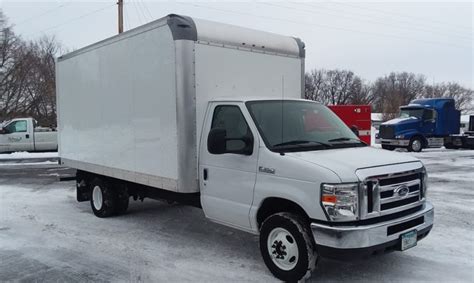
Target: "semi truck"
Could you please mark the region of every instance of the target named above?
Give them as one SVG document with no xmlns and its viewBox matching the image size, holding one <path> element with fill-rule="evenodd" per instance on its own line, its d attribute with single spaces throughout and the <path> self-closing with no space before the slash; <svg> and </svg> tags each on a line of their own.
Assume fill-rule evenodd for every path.
<svg viewBox="0 0 474 283">
<path fill-rule="evenodd" d="M 284 281 L 295 281 L 309 277 L 319 257 L 346 257 L 371 254 L 389 250 L 405 250 L 414 246 L 431 231 L 434 219 L 434 207 L 426 200 L 427 174 L 422 162 L 412 157 L 368 147 L 326 106 L 303 99 L 305 47 L 301 39 L 173 14 L 57 58 L 57 91 L 60 163 L 76 169 L 77 201 L 90 201 L 92 212 L 99 218 L 125 214 L 130 200 L 163 199 L 201 208 L 205 217 L 212 221 L 259 236 L 260 252 L 266 265 L 273 275 Z"/>
<path fill-rule="evenodd" d="M 16 118 L 4 123 L 0 130 L 0 153 L 4 153 L 20 151 L 36 152 L 41 151 L 56 151 L 58 147 L 56 129 L 51 127 L 40 127 L 35 119 L 31 118 Z"/>
<path fill-rule="evenodd" d="M 474 141 L 468 134 L 460 135 L 460 111 L 455 108 L 455 100 L 452 98 L 430 98 L 414 100 L 407 105 L 400 107 L 399 117 L 385 122 L 380 125 L 377 142 L 380 143 L 383 149 L 392 150 L 396 148 L 406 148 L 408 151 L 419 152 L 424 148 L 432 148 L 445 146 L 448 148 L 473 146 Z"/>
</svg>

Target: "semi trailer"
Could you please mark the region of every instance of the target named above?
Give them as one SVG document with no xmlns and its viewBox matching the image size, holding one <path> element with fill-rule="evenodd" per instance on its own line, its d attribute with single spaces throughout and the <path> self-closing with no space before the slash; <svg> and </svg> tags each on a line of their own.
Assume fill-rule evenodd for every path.
<svg viewBox="0 0 474 283">
<path fill-rule="evenodd" d="M 318 257 L 349 257 L 391 250 L 403 250 L 413 247 L 431 231 L 434 218 L 434 207 L 426 200 L 427 174 L 422 162 L 412 157 L 368 147 L 326 106 L 303 99 L 305 47 L 301 39 L 178 15 L 169 15 L 163 18 L 57 58 L 57 91 L 60 163 L 76 169 L 77 201 L 90 201 L 93 213 L 100 218 L 125 213 L 130 199 L 148 198 L 175 201 L 200 208 L 209 220 L 259 236 L 261 254 L 266 265 L 275 277 L 285 281 L 296 281 L 309 276 L 315 267 Z"/>
</svg>

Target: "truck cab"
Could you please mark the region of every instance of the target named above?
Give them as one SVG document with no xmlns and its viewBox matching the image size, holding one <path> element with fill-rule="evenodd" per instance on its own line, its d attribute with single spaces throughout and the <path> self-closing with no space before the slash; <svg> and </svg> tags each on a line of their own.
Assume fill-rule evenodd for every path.
<svg viewBox="0 0 474 283">
<path fill-rule="evenodd" d="M 219 223 L 260 235 L 260 245 L 263 257 L 267 265 L 278 278 L 287 279 L 284 271 L 305 268 L 312 264 L 307 262 L 316 259 L 311 250 L 319 251 L 317 256 L 336 258 L 367 255 L 383 250 L 405 250 L 427 235 L 432 228 L 434 215 L 433 205 L 426 201 L 427 177 L 423 164 L 414 158 L 369 147 L 356 136 L 330 109 L 316 102 L 294 99 L 234 99 L 211 100 L 208 108 L 202 131 L 199 165 L 202 208 L 207 218 Z"/>
<path fill-rule="evenodd" d="M 17 118 L 9 121 L 0 129 L 0 153 L 4 152 L 27 151 L 52 151 L 57 150 L 57 133 L 53 128 L 43 127 L 39 127 L 37 121 L 32 118 Z"/>
<path fill-rule="evenodd" d="M 408 105 L 400 107 L 399 117 L 381 124 L 378 137 L 383 149 L 392 150 L 396 148 L 406 148 L 410 151 L 419 152 L 424 148 L 433 147 L 439 147 L 443 146 L 445 138 L 452 134 L 458 134 L 460 126 L 459 121 L 460 112 L 455 109 L 454 99 L 450 98 L 436 98 L 432 99 L 422 99 L 414 100 Z"/>
</svg>

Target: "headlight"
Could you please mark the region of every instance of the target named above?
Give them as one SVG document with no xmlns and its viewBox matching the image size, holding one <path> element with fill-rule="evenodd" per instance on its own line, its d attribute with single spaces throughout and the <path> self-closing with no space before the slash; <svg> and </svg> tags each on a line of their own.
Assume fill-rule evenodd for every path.
<svg viewBox="0 0 474 283">
<path fill-rule="evenodd" d="M 358 207 L 359 183 L 349 183 L 347 184 L 322 184 L 321 189 L 321 203 L 325 211 L 329 217 L 333 221 L 350 221 L 358 219 Z"/>
<path fill-rule="evenodd" d="M 395 138 L 398 139 L 404 139 L 404 135 L 396 135 Z"/>
<path fill-rule="evenodd" d="M 422 189 L 422 197 L 425 198 L 426 198 L 427 191 L 428 187 L 428 175 L 426 170 L 423 166 L 423 170 L 421 174 L 421 178 L 422 184 L 421 183 Z"/>
</svg>

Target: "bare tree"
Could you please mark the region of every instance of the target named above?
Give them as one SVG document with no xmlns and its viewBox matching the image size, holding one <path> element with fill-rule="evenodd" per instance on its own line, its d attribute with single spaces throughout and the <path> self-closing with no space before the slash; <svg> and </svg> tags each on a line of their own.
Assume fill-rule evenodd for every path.
<svg viewBox="0 0 474 283">
<path fill-rule="evenodd" d="M 408 104 L 412 100 L 419 96 L 423 92 L 425 85 L 425 80 L 424 76 L 406 72 L 398 73 L 393 73 L 393 72 L 388 75 L 377 79 L 374 84 L 373 89 L 373 106 L 375 112 L 385 113 L 384 119 L 393 118 L 396 114 L 400 106 Z"/>
<path fill-rule="evenodd" d="M 45 124 L 52 125 L 56 124 L 55 80 L 55 57 L 61 50 L 61 46 L 54 37 L 44 37 L 32 42 L 26 42 L 14 34 L 13 30 L 7 25 L 7 21 L 0 10 L 0 26 L 1 30 L 0 47 L 0 121 L 20 116 L 30 116 Z"/>
<path fill-rule="evenodd" d="M 362 79 L 357 76 L 355 76 L 351 87 L 349 99 L 349 103 L 355 105 L 366 105 L 371 104 L 374 99 L 373 91 L 373 87 L 371 84 L 365 83 Z"/>
<path fill-rule="evenodd" d="M 454 98 L 455 102 L 456 108 L 464 112 L 471 110 L 473 110 L 471 103 L 473 100 L 474 91 L 470 89 L 465 88 L 454 82 L 449 82 L 447 83 L 443 83 L 432 85 L 426 86 L 423 92 L 419 97 L 431 98 L 438 97 L 447 97 Z"/>
<path fill-rule="evenodd" d="M 356 77 L 352 71 L 342 70 L 327 70 L 322 69 L 318 70 L 313 70 L 305 76 L 305 95 L 307 99 L 315 100 L 325 104 L 330 104 L 335 105 L 351 103 L 354 91 L 358 89 L 354 86 L 354 83 L 362 83 L 361 78 Z"/>
</svg>

